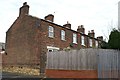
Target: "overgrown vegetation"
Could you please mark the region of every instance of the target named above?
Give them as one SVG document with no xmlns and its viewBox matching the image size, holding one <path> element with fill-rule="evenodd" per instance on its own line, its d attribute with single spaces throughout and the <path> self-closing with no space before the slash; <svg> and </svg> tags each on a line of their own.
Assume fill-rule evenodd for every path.
<svg viewBox="0 0 120 80">
<path fill-rule="evenodd" d="M 108 43 L 106 42 L 102 42 L 101 47 L 101 48 L 106 49 L 119 49 L 120 51 L 120 31 L 116 29 L 113 29 L 110 34 L 109 37 Z"/>
</svg>

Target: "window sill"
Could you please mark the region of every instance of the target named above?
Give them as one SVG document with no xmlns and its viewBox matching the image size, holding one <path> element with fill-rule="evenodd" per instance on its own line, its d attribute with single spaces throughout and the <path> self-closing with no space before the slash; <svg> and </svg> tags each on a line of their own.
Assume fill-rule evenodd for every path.
<svg viewBox="0 0 120 80">
<path fill-rule="evenodd" d="M 77 43 L 72 43 L 75 44 L 79 44 Z"/>
<path fill-rule="evenodd" d="M 83 46 L 87 46 L 84 44 L 84 45 L 80 44 Z"/>
<path fill-rule="evenodd" d="M 67 40 L 62 40 L 61 38 L 61 41 L 65 41 Z"/>
<path fill-rule="evenodd" d="M 53 39 L 55 37 L 52 37 L 48 36 L 48 37 Z"/>
</svg>

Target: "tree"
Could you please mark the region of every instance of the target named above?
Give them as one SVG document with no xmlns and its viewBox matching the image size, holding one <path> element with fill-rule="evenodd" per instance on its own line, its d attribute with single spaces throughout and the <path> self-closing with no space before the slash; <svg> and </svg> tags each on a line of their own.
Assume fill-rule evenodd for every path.
<svg viewBox="0 0 120 80">
<path fill-rule="evenodd" d="M 109 36 L 108 45 L 109 45 L 108 48 L 113 49 L 119 49 L 120 51 L 120 31 L 115 29 L 113 29 L 110 34 Z"/>
<path fill-rule="evenodd" d="M 100 45 L 102 49 L 109 49 L 109 44 L 107 42 L 103 41 L 102 42 Z"/>
</svg>

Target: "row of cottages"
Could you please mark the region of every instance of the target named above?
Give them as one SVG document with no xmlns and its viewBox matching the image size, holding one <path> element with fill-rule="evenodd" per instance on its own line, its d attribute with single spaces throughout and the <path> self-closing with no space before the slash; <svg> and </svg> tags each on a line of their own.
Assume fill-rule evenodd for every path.
<svg viewBox="0 0 120 80">
<path fill-rule="evenodd" d="M 4 64 L 11 65 L 30 65 L 39 66 L 40 64 L 41 69 L 45 67 L 46 56 L 46 52 L 56 51 L 59 50 L 63 50 L 67 48 L 79 49 L 82 48 L 96 48 L 100 47 L 100 44 L 103 39 L 103 37 L 102 36 L 95 38 L 95 35 L 94 30 L 91 30 L 88 34 L 88 35 L 85 34 L 85 30 L 83 25 L 79 26 L 78 27 L 77 31 L 72 30 L 71 28 L 71 24 L 67 22 L 68 23 L 62 26 L 55 23 L 54 22 L 54 15 L 50 14 L 47 16 L 45 16 L 45 19 L 42 19 L 29 15 L 29 5 L 27 5 L 27 2 L 25 2 L 19 11 L 19 15 L 12 25 L 11 26 L 6 33 L 6 48 L 7 56 L 5 56 L 5 60 Z"/>
</svg>

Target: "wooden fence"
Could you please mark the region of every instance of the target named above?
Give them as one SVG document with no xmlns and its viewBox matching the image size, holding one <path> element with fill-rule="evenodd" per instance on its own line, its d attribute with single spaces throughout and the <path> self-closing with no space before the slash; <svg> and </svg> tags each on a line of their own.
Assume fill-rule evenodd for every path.
<svg viewBox="0 0 120 80">
<path fill-rule="evenodd" d="M 119 74 L 118 72 L 120 68 L 119 69 L 118 63 L 119 65 L 118 61 L 120 57 L 117 55 L 120 54 L 120 51 L 112 50 L 99 50 L 98 53 L 99 54 L 98 59 L 98 77 L 103 78 L 118 78 L 119 77 L 118 73 Z"/>
<path fill-rule="evenodd" d="M 119 74 L 120 74 L 119 69 L 120 71 L 120 65 L 119 67 L 120 61 L 120 51 L 114 50 L 97 49 L 81 49 L 79 50 L 64 51 L 54 52 L 48 52 L 47 55 L 47 62 L 46 69 L 50 69 L 67 70 L 97 70 L 98 72 L 98 77 L 101 78 L 116 78 L 120 77 Z"/>
</svg>

